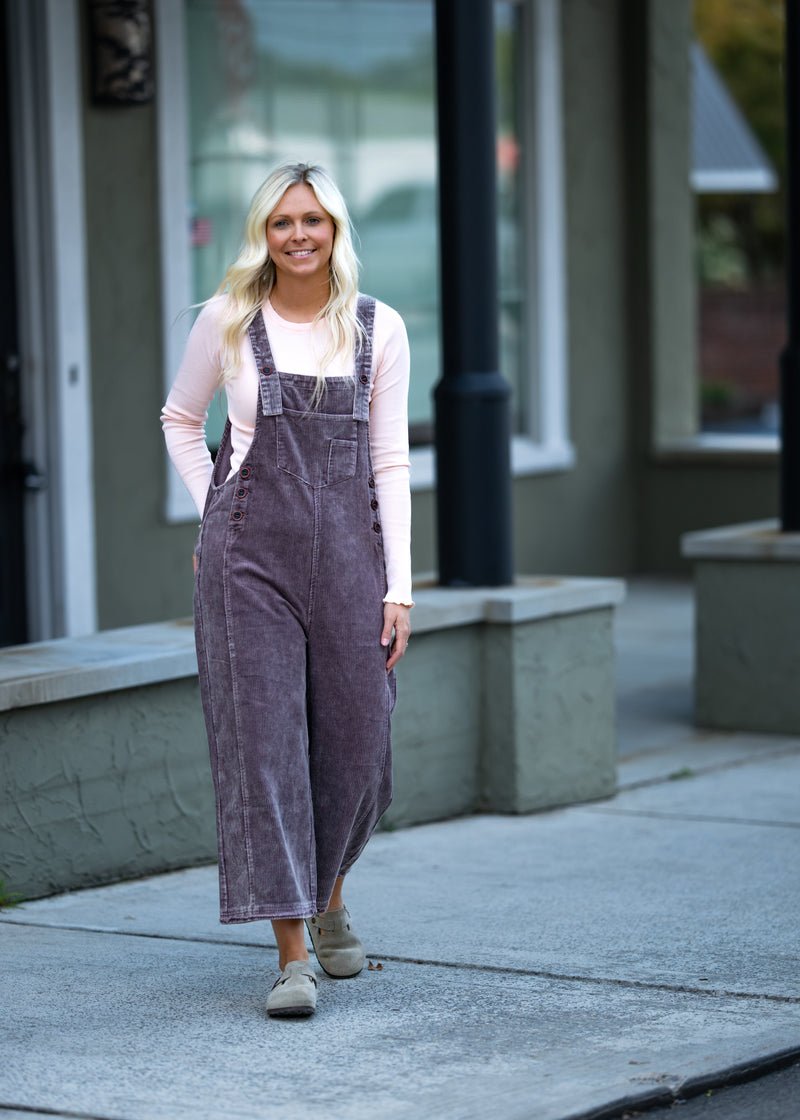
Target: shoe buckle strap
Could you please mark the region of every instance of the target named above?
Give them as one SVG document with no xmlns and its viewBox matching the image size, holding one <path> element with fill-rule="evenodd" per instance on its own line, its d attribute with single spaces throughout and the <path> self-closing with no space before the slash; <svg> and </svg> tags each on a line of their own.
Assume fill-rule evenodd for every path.
<svg viewBox="0 0 800 1120">
<path fill-rule="evenodd" d="M 349 923 L 347 918 L 343 916 L 336 918 L 330 918 L 323 915 L 315 915 L 310 919 L 311 925 L 315 928 L 320 929 L 326 932 L 336 932 L 347 927 Z"/>
<path fill-rule="evenodd" d="M 316 987 L 318 986 L 316 977 L 310 969 L 306 970 L 298 970 L 295 976 L 299 975 L 308 980 Z M 288 982 L 292 977 L 282 974 L 275 982 L 272 986 L 272 990 Z"/>
<path fill-rule="evenodd" d="M 311 918 L 311 923 L 314 928 L 327 932 L 335 932 L 337 928 L 337 923 L 333 920 L 318 916 L 316 916 Z"/>
</svg>

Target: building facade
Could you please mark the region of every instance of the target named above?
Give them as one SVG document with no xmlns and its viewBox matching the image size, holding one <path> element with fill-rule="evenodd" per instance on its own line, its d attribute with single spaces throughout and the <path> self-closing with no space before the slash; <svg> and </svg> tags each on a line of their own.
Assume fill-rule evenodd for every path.
<svg viewBox="0 0 800 1120">
<path fill-rule="evenodd" d="M 273 165 L 287 158 L 326 163 L 345 191 L 359 232 L 364 288 L 397 307 L 407 322 L 412 348 L 413 567 L 417 574 L 436 573 L 431 391 L 438 376 L 438 247 L 433 0 L 157 0 L 143 6 L 135 44 L 152 79 L 152 98 L 99 99 L 95 82 L 103 45 L 97 5 L 85 0 L 2 0 L 7 87 L 4 93 L 4 371 L 1 642 L 5 645 L 183 616 L 191 610 L 191 558 L 197 515 L 166 459 L 158 419 L 197 302 L 211 295 L 232 256 L 249 197 Z M 498 0 L 496 26 L 501 348 L 503 371 L 513 386 L 515 561 L 517 572 L 604 575 L 678 570 L 680 534 L 693 528 L 771 516 L 777 505 L 777 449 L 768 441 L 698 435 L 690 125 L 690 3 L 667 0 Z M 211 408 L 210 442 L 221 429 L 222 408 Z"/>
</svg>

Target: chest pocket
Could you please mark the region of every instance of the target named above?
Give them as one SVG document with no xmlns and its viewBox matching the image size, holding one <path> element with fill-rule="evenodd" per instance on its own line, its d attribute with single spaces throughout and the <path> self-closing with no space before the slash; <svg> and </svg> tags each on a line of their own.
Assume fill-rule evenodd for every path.
<svg viewBox="0 0 800 1120">
<path fill-rule="evenodd" d="M 308 485 L 317 488 L 334 485 L 352 478 L 356 473 L 358 454 L 357 422 L 351 417 L 310 412 L 299 412 L 286 409 L 276 417 L 276 461 L 279 469 L 296 477 Z"/>
</svg>

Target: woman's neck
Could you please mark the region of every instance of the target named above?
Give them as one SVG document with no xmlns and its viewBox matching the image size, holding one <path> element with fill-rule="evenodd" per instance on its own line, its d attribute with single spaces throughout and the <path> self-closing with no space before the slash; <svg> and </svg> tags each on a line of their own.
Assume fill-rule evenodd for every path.
<svg viewBox="0 0 800 1120">
<path fill-rule="evenodd" d="M 274 310 L 283 318 L 290 322 L 310 322 L 326 305 L 330 297 L 330 283 L 310 285 L 306 282 L 295 283 L 285 278 L 279 278 L 270 292 L 269 298 Z"/>
</svg>

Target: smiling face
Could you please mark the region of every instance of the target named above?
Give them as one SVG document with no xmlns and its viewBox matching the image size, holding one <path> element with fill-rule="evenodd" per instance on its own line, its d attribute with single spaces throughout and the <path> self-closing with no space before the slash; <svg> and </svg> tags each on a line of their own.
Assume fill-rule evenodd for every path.
<svg viewBox="0 0 800 1120">
<path fill-rule="evenodd" d="M 328 267 L 333 247 L 335 228 L 333 220 L 319 203 L 314 192 L 307 183 L 298 183 L 287 190 L 267 220 L 267 243 L 270 256 L 276 267 L 276 281 L 282 278 L 328 280 Z"/>
</svg>

